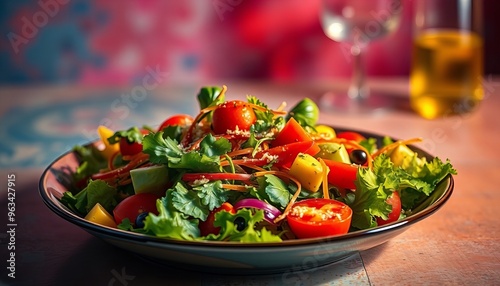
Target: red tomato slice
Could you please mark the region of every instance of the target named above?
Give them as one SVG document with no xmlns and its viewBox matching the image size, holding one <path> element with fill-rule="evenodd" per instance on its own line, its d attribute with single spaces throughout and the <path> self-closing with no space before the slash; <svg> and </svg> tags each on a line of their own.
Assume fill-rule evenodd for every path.
<svg viewBox="0 0 500 286">
<path fill-rule="evenodd" d="M 194 120 L 190 115 L 183 114 L 179 114 L 171 117 L 165 120 L 160 126 L 158 130 L 159 131 L 160 131 L 169 126 L 182 126 L 182 127 L 186 126 L 191 125 Z"/>
<path fill-rule="evenodd" d="M 357 132 L 349 131 L 345 131 L 343 132 L 339 132 L 336 136 L 337 138 L 341 138 L 358 142 L 358 143 L 366 139 L 364 136 Z"/>
<path fill-rule="evenodd" d="M 274 163 L 279 166 L 283 166 L 290 167 L 293 162 L 299 153 L 306 153 L 315 146 L 318 146 L 312 141 L 305 141 L 301 142 L 297 142 L 291 143 L 284 145 L 271 148 L 270 149 L 258 152 L 254 157 L 258 159 L 263 158 L 267 155 L 268 156 L 276 156 L 278 160 Z"/>
<path fill-rule="evenodd" d="M 293 118 L 289 118 L 291 119 L 286 123 L 284 127 L 276 137 L 270 144 L 273 147 L 286 145 L 291 143 L 304 142 L 308 142 L 312 141 L 312 139 L 308 132 Z M 320 150 L 319 146 L 314 143 L 305 153 L 313 156 L 317 154 Z"/>
<path fill-rule="evenodd" d="M 310 238 L 337 235 L 347 233 L 350 227 L 352 216 L 352 209 L 344 203 L 330 199 L 319 198 L 317 199 L 308 199 L 295 203 L 287 217 L 288 223 L 293 233 L 299 238 Z"/>
<path fill-rule="evenodd" d="M 323 160 L 330 170 L 328 174 L 328 183 L 339 188 L 356 189 L 355 182 L 357 176 L 358 166 L 353 164 L 348 164 L 336 161 L 324 159 Z"/>
<path fill-rule="evenodd" d="M 158 214 L 156 206 L 156 200 L 162 197 L 156 194 L 148 193 L 140 193 L 128 197 L 122 201 L 114 208 L 113 213 L 115 221 L 119 225 L 123 219 L 128 218 L 133 226 L 138 215 L 144 212 L 148 212 Z"/>
<path fill-rule="evenodd" d="M 200 221 L 198 226 L 199 226 L 201 236 L 206 236 L 212 233 L 213 234 L 217 235 L 220 231 L 220 227 L 215 227 L 214 224 L 215 218 L 215 214 L 221 211 L 226 211 L 232 213 L 230 214 L 235 214 L 235 211 L 233 207 L 230 203 L 226 202 L 225 202 L 218 208 L 217 208 L 210 212 L 206 220 L 204 221 Z"/>
<path fill-rule="evenodd" d="M 121 154 L 125 156 L 129 156 L 137 154 L 143 150 L 143 146 L 141 143 L 135 142 L 130 143 L 126 138 L 121 138 L 119 144 Z"/>
<path fill-rule="evenodd" d="M 386 202 L 393 207 L 391 213 L 389 213 L 388 218 L 389 219 L 385 220 L 380 217 L 376 217 L 377 224 L 380 226 L 380 225 L 384 225 L 398 220 L 402 210 L 401 201 L 398 191 L 394 191 L 392 195 L 387 198 Z"/>
</svg>

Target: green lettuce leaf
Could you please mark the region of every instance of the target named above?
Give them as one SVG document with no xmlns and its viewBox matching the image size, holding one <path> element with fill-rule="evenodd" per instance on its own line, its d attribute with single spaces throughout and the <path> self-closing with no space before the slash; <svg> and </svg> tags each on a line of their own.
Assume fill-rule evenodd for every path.
<svg viewBox="0 0 500 286">
<path fill-rule="evenodd" d="M 264 212 L 260 210 L 253 211 L 249 209 L 240 209 L 234 214 L 224 211 L 219 212 L 215 214 L 215 219 L 214 226 L 221 228 L 220 233 L 217 235 L 211 234 L 200 239 L 226 241 L 251 242 L 281 242 L 282 240 L 279 236 L 264 228 L 256 229 L 257 223 L 264 221 Z M 245 225 L 244 229 L 238 231 L 238 227 L 234 222 L 237 217 L 240 217 L 244 219 Z"/>
<path fill-rule="evenodd" d="M 61 198 L 61 202 L 69 208 L 77 213 L 82 216 L 84 216 L 93 208 L 95 204 L 100 203 L 108 212 L 112 212 L 114 208 L 117 204 L 117 199 L 116 197 L 117 193 L 116 189 L 110 186 L 105 182 L 101 180 L 90 180 L 87 186 L 81 191 L 78 194 L 74 195 L 70 192 L 63 193 L 63 197 Z"/>
<path fill-rule="evenodd" d="M 427 163 L 425 159 L 415 157 L 411 163 L 404 169 L 393 164 L 388 156 L 382 154 L 373 161 L 373 170 L 365 168 L 359 168 L 356 181 L 356 191 L 348 196 L 346 201 L 353 210 L 352 227 L 360 229 L 364 229 L 376 226 L 374 216 L 386 218 L 392 209 L 385 201 L 394 191 L 398 191 L 400 195 L 403 209 L 410 212 L 420 202 L 432 194 L 436 188 L 437 184 L 450 174 L 456 174 L 456 170 L 452 166 L 449 161 L 443 162 L 438 158 L 435 158 L 431 161 Z"/>
<path fill-rule="evenodd" d="M 193 240 L 199 236 L 198 221 L 199 220 L 190 218 L 180 212 L 173 206 L 172 201 L 173 189 L 167 191 L 165 197 L 158 200 L 156 204 L 159 214 L 157 215 L 151 213 L 146 217 L 145 222 L 144 230 L 154 235 L 159 237 L 186 240 Z"/>
</svg>

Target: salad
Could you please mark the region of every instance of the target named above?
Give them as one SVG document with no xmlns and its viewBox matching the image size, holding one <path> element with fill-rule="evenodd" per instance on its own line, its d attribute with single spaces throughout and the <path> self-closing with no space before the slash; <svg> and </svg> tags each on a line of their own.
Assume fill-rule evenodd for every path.
<svg viewBox="0 0 500 286">
<path fill-rule="evenodd" d="M 72 211 L 92 222 L 109 227 L 170 239 L 198 241 L 277 242 L 284 240 L 338 235 L 391 223 L 412 214 L 417 206 L 429 197 L 443 178 L 457 173 L 448 160 L 444 162 L 437 158 L 431 160 L 421 157 L 407 146 L 422 141 L 418 138 L 396 141 L 389 138 L 368 138 L 354 131 L 340 131 L 318 123 L 319 109 L 312 100 L 305 98 L 287 111 L 284 103 L 274 110 L 254 96 L 248 95 L 246 101 L 226 100 L 226 87 L 202 87 L 196 97 L 201 111 L 195 116 L 179 114 L 169 117 L 157 129 L 145 126 L 113 131 L 104 126 L 98 126 L 99 142 L 73 148 L 81 163 L 72 174 L 73 185 L 59 200 Z"/>
</svg>

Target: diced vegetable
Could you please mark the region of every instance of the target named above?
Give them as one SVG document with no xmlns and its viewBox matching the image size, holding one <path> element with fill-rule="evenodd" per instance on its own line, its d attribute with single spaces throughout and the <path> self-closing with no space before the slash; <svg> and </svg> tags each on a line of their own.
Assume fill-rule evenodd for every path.
<svg viewBox="0 0 500 286">
<path fill-rule="evenodd" d="M 320 150 L 320 152 L 315 156 L 322 158 L 344 163 L 349 164 L 351 163 L 349 156 L 349 154 L 343 144 L 332 142 L 334 143 L 327 143 L 319 144 Z"/>
<path fill-rule="evenodd" d="M 312 192 L 317 192 L 321 184 L 324 172 L 326 172 L 329 170 L 323 170 L 323 169 L 319 161 L 312 156 L 308 154 L 304 154 L 300 153 L 295 159 L 290 169 L 290 175 L 294 176 L 306 189 Z"/>
<path fill-rule="evenodd" d="M 135 193 L 137 194 L 142 193 L 152 193 L 160 195 L 164 195 L 170 183 L 169 178 L 168 168 L 164 165 L 159 165 L 147 167 L 134 169 L 130 171 L 130 174 Z"/>
<path fill-rule="evenodd" d="M 271 143 L 273 147 L 277 146 L 281 146 L 292 143 L 301 142 L 308 142 L 312 141 L 312 139 L 308 132 L 292 117 L 285 125 L 284 127 L 276 137 Z M 317 154 L 320 150 L 316 143 L 308 151 L 307 149 L 307 154 L 313 155 L 313 156 Z"/>
<path fill-rule="evenodd" d="M 348 164 L 340 162 L 324 159 L 325 164 L 329 167 L 330 171 L 328 174 L 328 183 L 339 188 L 354 189 L 356 188 L 355 184 L 357 171 L 359 166 L 352 164 Z"/>
<path fill-rule="evenodd" d="M 85 217 L 86 220 L 102 225 L 114 228 L 118 227 L 117 226 L 112 215 L 104 209 L 101 204 L 98 203 L 94 205 L 94 206 L 90 211 Z"/>
<path fill-rule="evenodd" d="M 403 144 L 402 144 L 394 148 L 390 153 L 390 158 L 394 165 L 406 168 L 414 158 L 417 159 L 421 160 L 420 159 L 414 157 L 418 157 L 418 154 L 413 151 L 407 146 Z"/>
<path fill-rule="evenodd" d="M 101 140 L 105 148 L 101 150 L 104 157 L 107 159 L 111 158 L 115 153 L 120 151 L 119 145 L 118 143 L 114 143 L 114 144 L 109 143 L 108 138 L 109 138 L 114 135 L 114 132 L 110 129 L 105 126 L 101 125 L 102 126 L 99 126 L 97 130 Z"/>
</svg>

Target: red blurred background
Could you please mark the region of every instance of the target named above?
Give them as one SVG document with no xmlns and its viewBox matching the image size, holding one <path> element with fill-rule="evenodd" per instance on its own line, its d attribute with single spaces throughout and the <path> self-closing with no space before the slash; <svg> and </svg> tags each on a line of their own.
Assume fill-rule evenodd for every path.
<svg viewBox="0 0 500 286">
<path fill-rule="evenodd" d="M 44 0 L 35 2 L 24 0 L 20 1 L 2 1 L 0 8 L 2 39 L 0 43 L 0 83 L 5 85 L 71 83 L 90 85 L 127 84 L 136 81 L 152 70 L 168 75 L 168 80 L 182 82 L 221 79 L 261 79 L 281 81 L 305 81 L 313 79 L 332 79 L 351 76 L 351 60 L 344 46 L 329 39 L 322 32 L 319 20 L 320 0 L 310 1 L 291 0 L 285 1 L 206 0 L 172 1 L 150 0 L 118 1 Z M 404 15 L 400 27 L 396 32 L 369 45 L 366 55 L 367 73 L 371 76 L 408 76 L 410 61 L 412 9 L 412 0 L 404 0 Z M 499 40 L 500 22 L 496 14 L 500 7 L 500 1 L 483 0 L 483 22 L 485 42 L 485 73 L 500 73 Z"/>
</svg>

